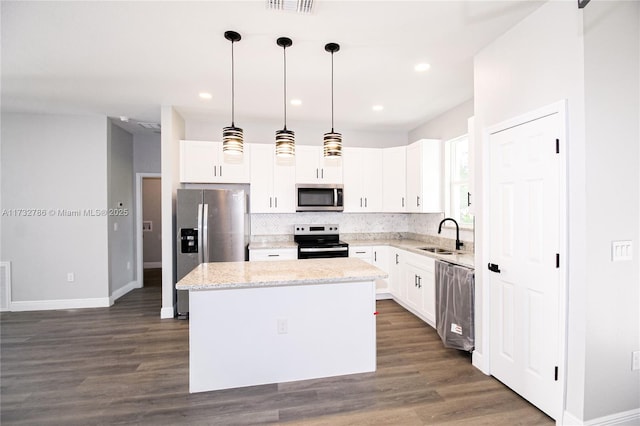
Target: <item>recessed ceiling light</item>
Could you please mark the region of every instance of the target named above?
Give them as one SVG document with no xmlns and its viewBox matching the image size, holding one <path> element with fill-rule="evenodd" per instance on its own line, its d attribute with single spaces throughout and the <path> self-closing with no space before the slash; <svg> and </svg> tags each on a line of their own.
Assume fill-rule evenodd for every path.
<svg viewBox="0 0 640 426">
<path fill-rule="evenodd" d="M 374 105 L 372 108 L 373 111 L 382 111 L 384 108 L 384 106 L 382 105 Z"/>
<path fill-rule="evenodd" d="M 201 92 L 200 94 L 199 92 L 199 97 L 207 100 L 212 99 L 212 95 L 209 93 L 205 92 Z"/>
<path fill-rule="evenodd" d="M 120 116 L 119 118 L 121 122 L 129 122 L 129 118 L 125 116 Z"/>
<path fill-rule="evenodd" d="M 417 72 L 422 72 L 426 71 L 430 69 L 430 64 L 426 63 L 420 63 L 415 66 L 414 69 Z"/>
<path fill-rule="evenodd" d="M 290 101 L 291 105 L 298 106 L 302 104 L 302 101 L 299 99 L 293 99 Z"/>
</svg>

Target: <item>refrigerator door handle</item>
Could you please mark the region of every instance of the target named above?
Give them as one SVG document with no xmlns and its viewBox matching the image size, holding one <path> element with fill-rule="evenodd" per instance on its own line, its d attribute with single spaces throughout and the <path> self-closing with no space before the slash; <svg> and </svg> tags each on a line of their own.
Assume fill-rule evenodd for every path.
<svg viewBox="0 0 640 426">
<path fill-rule="evenodd" d="M 202 224 L 203 224 L 202 228 L 203 228 L 202 234 L 203 242 L 203 262 L 208 264 L 209 260 L 209 251 L 208 247 L 209 247 L 208 237 L 209 233 L 208 224 L 208 204 L 203 204 Z"/>
<path fill-rule="evenodd" d="M 198 236 L 197 234 L 198 240 L 198 264 L 203 263 L 203 231 L 202 227 L 203 213 L 203 204 L 198 204 L 197 222 Z"/>
</svg>

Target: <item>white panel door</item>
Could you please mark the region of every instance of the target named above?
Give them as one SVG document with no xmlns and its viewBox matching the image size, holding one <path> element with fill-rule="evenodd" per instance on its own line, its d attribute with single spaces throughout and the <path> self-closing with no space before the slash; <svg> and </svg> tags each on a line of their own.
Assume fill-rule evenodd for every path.
<svg viewBox="0 0 640 426">
<path fill-rule="evenodd" d="M 487 233 L 490 237 L 490 286 L 490 352 L 491 374 L 552 417 L 558 418 L 562 405 L 562 390 L 557 377 L 560 355 L 559 334 L 560 320 L 559 316 L 560 274 L 555 260 L 560 244 L 560 161 L 555 147 L 561 130 L 560 114 L 553 114 L 490 135 L 490 229 Z"/>
</svg>

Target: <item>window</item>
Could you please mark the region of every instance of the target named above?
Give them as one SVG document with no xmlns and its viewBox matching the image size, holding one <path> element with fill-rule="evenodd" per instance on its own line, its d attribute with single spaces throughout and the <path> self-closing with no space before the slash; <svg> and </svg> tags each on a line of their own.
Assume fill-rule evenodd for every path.
<svg viewBox="0 0 640 426">
<path fill-rule="evenodd" d="M 470 212 L 469 203 L 469 180 L 470 176 L 469 163 L 469 144 L 467 134 L 458 138 L 450 140 L 445 142 L 445 216 L 455 218 L 461 228 L 473 228 L 473 217 Z"/>
</svg>

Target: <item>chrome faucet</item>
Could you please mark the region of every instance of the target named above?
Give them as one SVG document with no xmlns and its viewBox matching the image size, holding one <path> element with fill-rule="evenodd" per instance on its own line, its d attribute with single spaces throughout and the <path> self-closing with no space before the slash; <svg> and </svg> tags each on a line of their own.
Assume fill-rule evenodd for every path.
<svg viewBox="0 0 640 426">
<path fill-rule="evenodd" d="M 460 241 L 459 236 L 459 226 L 456 220 L 452 218 L 444 218 L 440 223 L 438 229 L 438 235 L 439 233 L 440 235 L 442 226 L 445 221 L 451 221 L 455 224 L 456 228 L 456 239 L 455 243 L 456 247 L 456 250 L 460 250 L 464 244 Z"/>
</svg>

